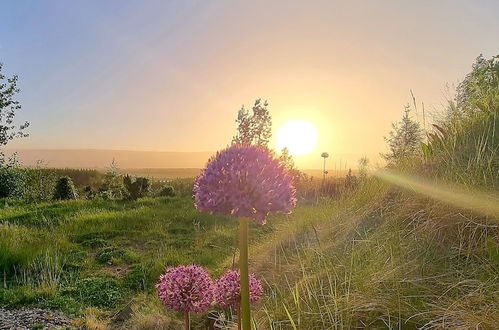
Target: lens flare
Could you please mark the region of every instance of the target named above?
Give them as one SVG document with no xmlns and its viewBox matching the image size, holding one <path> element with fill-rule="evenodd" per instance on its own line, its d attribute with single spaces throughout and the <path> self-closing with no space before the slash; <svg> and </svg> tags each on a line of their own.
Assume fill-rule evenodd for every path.
<svg viewBox="0 0 499 330">
<path fill-rule="evenodd" d="M 435 183 L 420 177 L 406 175 L 390 170 L 380 170 L 375 175 L 385 181 L 403 188 L 409 189 L 426 196 L 463 209 L 467 209 L 486 216 L 495 217 L 499 217 L 499 196 L 489 193 L 478 191 L 467 191 L 459 187 Z"/>
</svg>

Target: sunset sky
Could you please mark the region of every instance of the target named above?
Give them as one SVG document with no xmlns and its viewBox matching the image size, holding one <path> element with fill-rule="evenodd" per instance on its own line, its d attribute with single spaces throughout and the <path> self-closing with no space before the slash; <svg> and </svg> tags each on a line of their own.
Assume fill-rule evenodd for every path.
<svg viewBox="0 0 499 330">
<path fill-rule="evenodd" d="M 235 132 L 235 117 L 241 105 L 251 106 L 256 97 L 268 99 L 275 131 L 284 123 L 291 120 L 307 120 L 317 128 L 318 144 L 314 156 L 325 150 L 331 153 L 376 154 L 385 149 L 383 137 L 390 130 L 390 123 L 399 118 L 404 104 L 410 101 L 410 88 L 429 112 L 441 108 L 447 94 L 446 85 L 456 84 L 469 70 L 474 59 L 481 53 L 488 57 L 499 53 L 499 1 L 207 1 L 2 1 L 0 5 L 0 60 L 8 74 L 18 74 L 23 108 L 17 118 L 31 122 L 29 138 L 13 142 L 11 148 L 86 148 L 163 151 L 214 151 L 228 144 Z"/>
</svg>

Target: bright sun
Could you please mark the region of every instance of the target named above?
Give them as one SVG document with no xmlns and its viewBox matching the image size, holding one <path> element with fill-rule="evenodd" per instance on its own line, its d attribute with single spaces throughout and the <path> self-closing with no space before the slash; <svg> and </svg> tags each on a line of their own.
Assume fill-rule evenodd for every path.
<svg viewBox="0 0 499 330">
<path fill-rule="evenodd" d="M 277 137 L 277 148 L 279 151 L 286 147 L 292 155 L 301 155 L 309 153 L 315 149 L 317 142 L 317 132 L 314 126 L 310 122 L 302 120 L 288 121 L 280 127 Z"/>
</svg>

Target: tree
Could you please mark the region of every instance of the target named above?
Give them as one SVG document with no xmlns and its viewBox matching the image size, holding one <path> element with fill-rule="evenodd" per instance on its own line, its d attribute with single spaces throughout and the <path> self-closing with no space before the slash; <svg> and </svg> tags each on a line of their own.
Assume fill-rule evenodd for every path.
<svg viewBox="0 0 499 330">
<path fill-rule="evenodd" d="M 104 198 L 122 198 L 123 186 L 121 178 L 119 174 L 119 168 L 117 162 L 113 159 L 109 167 L 104 176 L 104 181 L 102 185 L 99 189 L 99 195 Z"/>
<path fill-rule="evenodd" d="M 77 199 L 78 195 L 73 183 L 70 177 L 64 176 L 66 177 L 63 177 L 59 178 L 54 189 L 53 199 L 57 200 L 66 200 Z"/>
<path fill-rule="evenodd" d="M 7 143 L 15 138 L 28 136 L 25 130 L 29 125 L 28 121 L 18 126 L 14 124 L 14 119 L 16 114 L 21 108 L 21 104 L 15 99 L 15 95 L 21 90 L 17 86 L 18 77 L 16 74 L 10 78 L 6 77 L 2 72 L 3 65 L 0 62 L 0 147 L 7 145 Z M 2 155 L 2 160 L 4 160 L 3 153 Z"/>
<path fill-rule="evenodd" d="M 265 101 L 262 103 L 261 99 L 257 99 L 252 109 L 252 113 L 243 106 L 241 108 L 238 112 L 238 116 L 236 122 L 238 125 L 237 134 L 233 139 L 232 144 L 255 145 L 267 147 L 272 134 L 271 129 L 272 123 L 270 114 L 267 108 L 269 102 Z"/>
<path fill-rule="evenodd" d="M 294 170 L 295 166 L 294 161 L 292 156 L 289 152 L 289 149 L 286 147 L 284 147 L 281 152 L 281 154 L 279 157 L 279 161 L 285 166 L 288 171 L 293 170 Z"/>
<path fill-rule="evenodd" d="M 496 109 L 499 105 L 499 100 L 497 96 L 499 95 L 499 54 L 489 59 L 485 59 L 481 53 L 476 59 L 472 67 L 472 70 L 457 87 L 456 94 L 455 111 L 460 115 L 470 115 L 484 107 L 484 105 Z"/>
<path fill-rule="evenodd" d="M 385 139 L 389 148 L 389 152 L 381 155 L 387 162 L 389 166 L 397 165 L 410 158 L 416 156 L 419 152 L 423 137 L 423 134 L 420 125 L 410 117 L 410 113 L 411 109 L 409 105 L 404 107 L 404 113 L 401 121 L 392 124 L 392 129 L 389 134 Z"/>
</svg>

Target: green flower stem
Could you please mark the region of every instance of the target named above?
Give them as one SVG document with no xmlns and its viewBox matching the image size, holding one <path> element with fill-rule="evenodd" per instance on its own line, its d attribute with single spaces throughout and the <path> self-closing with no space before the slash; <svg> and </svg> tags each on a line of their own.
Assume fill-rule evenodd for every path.
<svg viewBox="0 0 499 330">
<path fill-rule="evenodd" d="M 249 283 L 248 260 L 248 218 L 240 218 L 240 225 L 239 227 L 240 231 L 239 240 L 240 258 L 239 262 L 240 268 L 241 304 L 242 328 L 244 330 L 251 330 L 251 324 L 249 292 Z"/>
<path fill-rule="evenodd" d="M 184 318 L 185 330 L 190 330 L 190 317 L 189 312 L 186 312 L 184 316 Z"/>
</svg>

